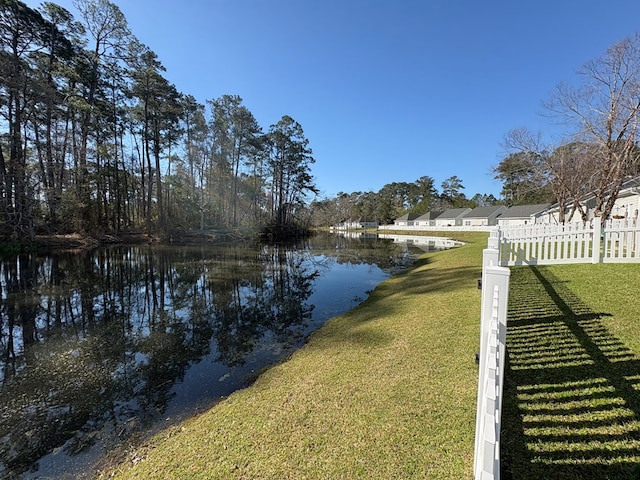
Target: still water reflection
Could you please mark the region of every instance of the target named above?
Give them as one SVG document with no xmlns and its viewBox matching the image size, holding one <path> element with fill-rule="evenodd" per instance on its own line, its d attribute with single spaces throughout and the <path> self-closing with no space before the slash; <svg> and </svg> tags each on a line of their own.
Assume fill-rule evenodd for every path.
<svg viewBox="0 0 640 480">
<path fill-rule="evenodd" d="M 66 472 L 78 477 L 106 451 L 122 443 L 135 434 L 148 433 L 192 414 L 251 382 L 259 371 L 300 347 L 307 335 L 332 317 L 360 303 L 380 281 L 404 267 L 429 246 L 420 249 L 375 236 L 350 238 L 326 235 L 288 246 L 228 245 L 203 248 L 134 246 L 106 248 L 88 252 L 17 256 L 0 262 L 0 353 L 0 477 L 22 474 L 22 478 L 57 477 Z"/>
</svg>

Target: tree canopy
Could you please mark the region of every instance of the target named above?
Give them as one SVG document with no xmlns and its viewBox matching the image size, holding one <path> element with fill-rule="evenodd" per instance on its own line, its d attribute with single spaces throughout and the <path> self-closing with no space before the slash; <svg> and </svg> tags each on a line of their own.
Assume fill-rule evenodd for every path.
<svg viewBox="0 0 640 480">
<path fill-rule="evenodd" d="M 582 201 L 588 197 L 594 199 L 593 215 L 609 218 L 623 182 L 630 176 L 638 174 L 640 162 L 638 139 L 640 120 L 640 35 L 636 34 L 613 45 L 601 56 L 586 63 L 577 71 L 578 80 L 574 84 L 560 83 L 545 102 L 547 113 L 566 128 L 560 140 L 543 146 L 535 136 L 522 129 L 514 130 L 507 135 L 508 154 L 494 169 L 495 177 L 503 181 L 503 194 L 515 203 L 525 203 L 543 198 L 555 200 L 560 208 L 561 221 L 571 220 L 576 212 L 586 221 L 588 214 Z"/>
<path fill-rule="evenodd" d="M 76 20 L 70 12 L 49 1 L 36 10 L 17 0 L 0 0 L 0 223 L 0 240 L 31 241 L 37 233 L 99 232 L 116 234 L 129 229 L 163 234 L 177 229 L 220 228 L 246 229 L 268 224 L 299 221 L 301 207 L 316 190 L 309 166 L 315 161 L 301 125 L 286 114 L 265 133 L 239 95 L 224 95 L 200 105 L 193 96 L 181 93 L 165 76 L 165 69 L 157 55 L 133 35 L 121 10 L 109 0 L 78 0 L 76 4 L 81 18 Z"/>
</svg>

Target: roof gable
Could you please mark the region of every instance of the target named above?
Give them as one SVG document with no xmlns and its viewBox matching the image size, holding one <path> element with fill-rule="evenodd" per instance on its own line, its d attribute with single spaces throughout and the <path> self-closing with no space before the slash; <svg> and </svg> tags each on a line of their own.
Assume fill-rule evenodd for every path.
<svg viewBox="0 0 640 480">
<path fill-rule="evenodd" d="M 440 211 L 432 211 L 424 214 L 418 217 L 416 220 L 433 220 L 443 213 Z"/>
<path fill-rule="evenodd" d="M 522 205 L 518 205 L 510 207 L 504 212 L 500 216 L 500 218 L 527 218 L 533 215 L 539 214 L 545 211 L 551 205 L 547 203 L 548 204 Z"/>
<path fill-rule="evenodd" d="M 397 218 L 396 221 L 403 221 L 414 220 L 419 217 L 419 215 L 414 213 L 408 213 L 404 215 L 401 215 L 403 216 Z"/>
<path fill-rule="evenodd" d="M 455 209 L 450 209 L 445 211 L 440 215 L 436 218 L 439 219 L 453 219 L 458 218 L 462 216 L 471 211 L 471 209 L 469 208 L 453 208 Z"/>
<path fill-rule="evenodd" d="M 464 218 L 487 218 L 492 216 L 502 211 L 506 210 L 506 206 L 500 205 L 499 206 L 495 206 L 477 207 L 470 211 Z"/>
</svg>

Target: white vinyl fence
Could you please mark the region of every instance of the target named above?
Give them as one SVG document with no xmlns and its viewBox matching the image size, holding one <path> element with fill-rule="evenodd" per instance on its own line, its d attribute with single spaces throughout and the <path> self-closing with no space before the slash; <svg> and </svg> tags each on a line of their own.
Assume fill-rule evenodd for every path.
<svg viewBox="0 0 640 480">
<path fill-rule="evenodd" d="M 578 224 L 560 225 L 536 225 L 500 228 L 495 228 L 490 232 L 487 249 L 483 250 L 482 287 L 479 366 L 474 463 L 474 480 L 500 480 L 500 434 L 505 353 L 507 308 L 509 289 L 510 270 L 505 266 L 575 263 L 640 262 L 640 229 L 638 225 L 612 220 L 602 225 L 599 218 L 595 218 L 589 225 Z"/>
<path fill-rule="evenodd" d="M 483 264 L 481 284 L 482 293 L 480 335 L 479 368 L 474 461 L 474 479 L 479 480 L 500 480 L 500 432 L 504 375 L 507 306 L 509 287 L 510 269 L 498 266 L 499 254 L 496 237 L 492 235 L 489 239 L 489 247 L 483 251 Z"/>
<path fill-rule="evenodd" d="M 640 262 L 640 228 L 637 224 L 613 220 L 602 225 L 600 218 L 596 217 L 589 224 L 577 223 L 561 225 L 539 224 L 501 228 L 497 229 L 499 241 L 500 266 L 584 263 Z"/>
<path fill-rule="evenodd" d="M 495 226 L 482 225 L 474 226 L 465 226 L 461 225 L 455 226 L 450 226 L 418 225 L 399 225 L 391 224 L 389 225 L 379 225 L 377 230 L 390 230 L 413 231 L 429 231 L 446 232 L 469 231 L 487 232 L 495 229 Z"/>
</svg>

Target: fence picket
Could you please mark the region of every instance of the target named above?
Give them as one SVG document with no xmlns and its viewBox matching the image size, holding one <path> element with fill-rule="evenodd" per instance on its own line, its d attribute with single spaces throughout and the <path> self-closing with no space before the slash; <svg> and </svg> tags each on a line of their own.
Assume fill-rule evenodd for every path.
<svg viewBox="0 0 640 480">
<path fill-rule="evenodd" d="M 601 224 L 600 218 L 596 217 L 590 224 L 539 225 L 497 228 L 497 233 L 499 240 L 500 266 L 558 264 L 567 263 L 640 262 L 640 226 L 633 224 L 629 225 L 611 221 Z"/>
<path fill-rule="evenodd" d="M 474 461 L 474 480 L 500 480 L 500 430 L 506 335 L 506 321 L 510 270 L 504 266 L 590 262 L 596 263 L 609 262 L 640 262 L 640 228 L 635 223 L 631 225 L 610 221 L 602 226 L 600 218 L 595 218 L 590 225 L 579 224 L 559 225 L 540 225 L 497 228 L 490 233 L 487 249 L 483 250 L 482 291 L 478 388 Z"/>
</svg>

